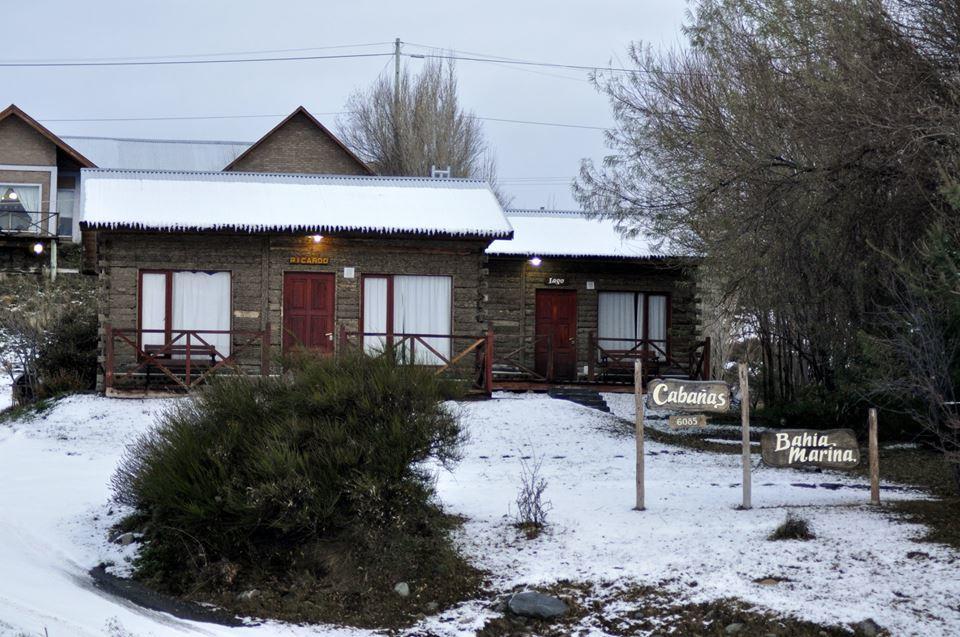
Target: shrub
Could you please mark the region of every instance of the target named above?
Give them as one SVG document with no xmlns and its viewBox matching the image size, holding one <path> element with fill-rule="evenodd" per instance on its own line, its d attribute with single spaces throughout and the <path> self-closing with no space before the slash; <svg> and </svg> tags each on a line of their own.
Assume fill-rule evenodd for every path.
<svg viewBox="0 0 960 637">
<path fill-rule="evenodd" d="M 796 515 L 792 512 L 788 512 L 785 521 L 772 532 L 768 539 L 772 541 L 787 540 L 809 540 L 815 537 L 807 520 Z"/>
<path fill-rule="evenodd" d="M 552 504 L 542 499 L 548 484 L 541 474 L 543 458 L 542 456 L 531 461 L 521 458 L 521 485 L 516 500 L 517 511 L 515 524 L 531 538 L 537 536 L 546 524 L 547 516 Z"/>
<path fill-rule="evenodd" d="M 304 357 L 287 362 L 285 375 L 274 378 L 219 378 L 163 415 L 157 426 L 129 448 L 112 481 L 116 500 L 134 508 L 145 520 L 146 543 L 137 564 L 138 574 L 177 594 L 195 588 L 215 592 L 295 578 L 317 581 L 364 572 L 362 592 L 379 587 L 390 591 L 397 580 L 425 577 L 455 561 L 447 537 L 449 526 L 431 500 L 433 490 L 427 460 L 449 467 L 458 460 L 463 437 L 456 414 L 440 401 L 448 388 L 437 381 L 431 369 L 399 365 L 388 357 L 373 358 L 360 355 L 338 359 Z M 285 616 L 304 617 L 295 611 Z"/>
<path fill-rule="evenodd" d="M 65 276 L 54 282 L 39 277 L 22 275 L 7 277 L 0 285 L 0 334 L 3 344 L 0 348 L 0 366 L 15 384 L 18 405 L 65 392 L 93 388 L 96 376 L 97 340 L 97 307 L 93 283 L 85 277 Z"/>
</svg>

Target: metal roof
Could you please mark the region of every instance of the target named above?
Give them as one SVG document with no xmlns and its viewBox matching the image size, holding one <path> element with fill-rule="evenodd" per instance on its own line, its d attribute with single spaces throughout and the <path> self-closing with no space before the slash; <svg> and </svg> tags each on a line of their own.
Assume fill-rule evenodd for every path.
<svg viewBox="0 0 960 637">
<path fill-rule="evenodd" d="M 284 232 L 322 233 L 351 232 L 460 236 L 508 240 L 513 231 L 489 185 L 484 180 L 405 177 L 181 171 L 150 171 L 89 169 L 83 171 L 82 224 L 86 228 L 150 230 L 172 232 L 199 231 Z"/>
<path fill-rule="evenodd" d="M 83 136 L 63 136 L 62 139 L 87 157 L 99 168 L 158 170 L 219 171 L 232 162 L 250 146 L 252 142 L 230 141 L 177 140 Z"/>
<path fill-rule="evenodd" d="M 644 235 L 634 236 L 615 220 L 590 218 L 583 211 L 563 211 L 534 209 L 507 209 L 506 215 L 515 232 L 512 240 L 495 240 L 485 251 L 490 255 L 504 255 L 532 257 L 595 257 L 627 259 L 631 258 L 650 259 L 681 255 L 671 250 L 666 241 Z"/>
</svg>

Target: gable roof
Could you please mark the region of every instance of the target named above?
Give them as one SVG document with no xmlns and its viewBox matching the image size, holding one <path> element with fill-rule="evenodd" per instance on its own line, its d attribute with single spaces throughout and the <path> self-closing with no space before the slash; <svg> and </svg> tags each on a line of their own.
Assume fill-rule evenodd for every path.
<svg viewBox="0 0 960 637">
<path fill-rule="evenodd" d="M 100 137 L 94 136 L 65 136 L 61 138 L 95 161 L 98 167 L 119 169 L 216 171 L 232 161 L 250 146 L 252 142 L 224 141 L 181 140 Z"/>
<path fill-rule="evenodd" d="M 83 168 L 94 168 L 95 164 L 78 151 L 72 147 L 63 140 L 30 116 L 14 104 L 10 104 L 7 108 L 0 112 L 0 122 L 10 117 L 17 117 L 55 145 L 59 151 L 64 153 Z"/>
<path fill-rule="evenodd" d="M 82 218 L 81 227 L 93 229 L 125 229 L 170 232 L 223 231 L 258 233 L 288 233 L 320 234 L 346 232 L 509 239 L 513 231 L 488 183 L 481 180 L 366 176 L 219 172 L 136 171 L 89 169 L 83 171 Z"/>
<path fill-rule="evenodd" d="M 230 162 L 222 170 L 227 171 L 231 170 L 241 161 L 295 117 L 299 115 L 303 115 L 352 159 L 369 175 L 375 175 L 374 171 L 352 151 L 335 135 L 301 105 L 279 123 Z"/>
<path fill-rule="evenodd" d="M 557 211 L 518 209 L 506 210 L 506 216 L 514 230 L 513 240 L 496 240 L 487 248 L 486 254 L 493 255 L 535 257 L 592 257 L 626 259 L 654 259 L 681 255 L 678 251 L 672 250 L 666 241 L 644 235 L 624 237 L 624 229 L 618 222 L 608 219 L 590 218 L 580 211 Z"/>
</svg>

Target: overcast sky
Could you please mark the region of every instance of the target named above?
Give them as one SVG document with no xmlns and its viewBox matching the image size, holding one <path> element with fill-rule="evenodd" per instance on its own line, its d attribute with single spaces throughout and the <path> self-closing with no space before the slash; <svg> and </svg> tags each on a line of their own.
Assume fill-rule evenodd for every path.
<svg viewBox="0 0 960 637">
<path fill-rule="evenodd" d="M 35 0 L 28 3 L 8 3 L 4 8 L 7 26 L 0 49 L 1 60 L 68 60 L 198 55 L 392 42 L 397 37 L 406 42 L 405 53 L 425 52 L 418 45 L 498 56 L 579 65 L 623 64 L 628 43 L 639 40 L 656 48 L 679 46 L 687 4 L 684 0 L 584 0 L 580 2 L 487 0 L 483 3 L 384 1 L 323 2 L 168 0 L 147 3 L 92 0 L 82 3 Z M 58 134 L 181 139 L 255 140 L 300 103 L 333 128 L 350 91 L 369 84 L 379 73 L 392 70 L 392 57 L 371 58 L 236 64 L 78 68 L 1 68 L 4 101 L 15 102 Z M 604 127 L 611 123 L 609 105 L 586 80 L 586 72 L 460 61 L 458 67 L 462 104 L 482 117 L 541 121 Z M 517 207 L 576 207 L 568 186 L 584 157 L 600 159 L 605 153 L 601 130 L 538 126 L 485 121 L 484 128 L 498 159 L 500 176 Z M 268 115 L 272 117 L 160 121 L 63 122 L 54 119 L 213 116 Z M 338 49 L 264 54 L 277 56 L 391 52 L 392 43 Z M 405 60 L 415 70 L 423 61 Z"/>
</svg>

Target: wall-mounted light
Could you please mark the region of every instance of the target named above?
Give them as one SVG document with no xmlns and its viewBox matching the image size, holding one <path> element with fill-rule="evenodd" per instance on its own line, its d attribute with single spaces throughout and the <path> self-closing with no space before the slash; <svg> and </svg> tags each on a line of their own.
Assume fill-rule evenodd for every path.
<svg viewBox="0 0 960 637">
<path fill-rule="evenodd" d="M 323 235 L 317 234 L 315 234 L 310 237 L 314 243 L 319 243 L 323 240 Z"/>
<path fill-rule="evenodd" d="M 37 255 L 43 254 L 44 250 L 44 245 L 40 242 L 36 242 L 32 247 L 32 251 Z"/>
<path fill-rule="evenodd" d="M 541 258 L 535 256 L 529 260 L 530 264 L 535 267 L 539 267 L 540 266 L 542 262 Z"/>
</svg>

